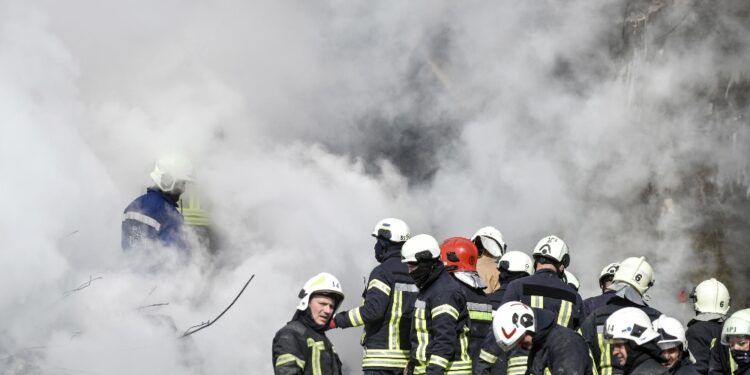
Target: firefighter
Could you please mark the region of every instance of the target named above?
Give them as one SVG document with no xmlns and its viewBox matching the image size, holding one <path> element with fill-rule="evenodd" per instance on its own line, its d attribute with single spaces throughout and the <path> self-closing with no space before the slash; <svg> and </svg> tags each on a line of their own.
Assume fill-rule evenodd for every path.
<svg viewBox="0 0 750 375">
<path fill-rule="evenodd" d="M 581 326 L 580 331 L 590 348 L 598 373 L 602 375 L 612 375 L 613 367 L 618 368 L 618 363 L 614 360 L 609 342 L 603 339 L 603 334 L 607 318 L 615 312 L 625 307 L 633 307 L 643 310 L 653 321 L 661 315 L 659 311 L 648 306 L 644 300 L 645 294 L 654 283 L 653 270 L 644 257 L 631 257 L 622 261 L 613 278 L 613 283 L 607 288 L 613 291 L 613 295 L 607 304 L 596 309 L 586 318 Z"/>
<path fill-rule="evenodd" d="M 402 248 L 402 262 L 407 264 L 408 270 L 419 290 L 415 304 L 411 329 L 411 357 L 406 373 L 411 374 L 471 374 L 472 362 L 468 352 L 469 318 L 465 296 L 458 282 L 446 272 L 445 267 L 440 259 L 440 246 L 432 236 L 421 234 L 409 239 Z"/>
<path fill-rule="evenodd" d="M 413 308 L 418 290 L 408 273 L 407 266 L 401 262 L 401 249 L 410 236 L 410 229 L 404 221 L 396 218 L 388 218 L 378 222 L 373 230 L 372 235 L 376 240 L 374 248 L 375 258 L 380 264 L 374 268 L 370 274 L 367 286 L 363 295 L 364 301 L 362 305 L 352 310 L 338 313 L 331 322 L 331 328 L 346 328 L 364 325 L 363 351 L 363 371 L 365 375 L 388 374 L 401 374 L 409 361 L 410 341 L 409 334 Z"/>
<path fill-rule="evenodd" d="M 487 333 L 491 331 L 492 317 L 492 306 L 484 292 L 484 283 L 477 273 L 477 265 L 478 251 L 473 242 L 466 238 L 460 237 L 453 237 L 444 241 L 441 247 L 441 258 L 447 270 L 459 283 L 465 293 L 470 322 L 469 345 L 469 353 L 471 358 L 477 358 Z"/>
<path fill-rule="evenodd" d="M 690 295 L 696 315 L 689 323 L 686 335 L 691 354 L 695 359 L 695 367 L 701 374 L 707 374 L 710 356 L 710 351 L 719 340 L 721 335 L 721 328 L 730 308 L 730 296 L 728 290 L 724 284 L 715 279 L 711 278 L 700 283 L 696 286 Z"/>
<path fill-rule="evenodd" d="M 507 251 L 500 259 L 498 263 L 501 285 L 497 291 L 488 295 L 494 311 L 500 307 L 502 299 L 508 284 L 512 281 L 520 278 L 532 275 L 534 272 L 533 263 L 530 257 L 525 253 L 518 251 Z M 478 358 L 474 357 L 474 373 L 478 374 L 482 373 L 499 374 L 507 374 L 507 362 L 506 353 L 501 350 L 496 341 L 492 332 L 488 332 L 484 340 L 483 345 Z M 527 352 L 522 349 L 516 348 L 513 352 L 513 360 L 512 373 L 525 373 Z"/>
<path fill-rule="evenodd" d="M 657 344 L 661 350 L 661 357 L 666 361 L 661 364 L 668 369 L 668 374 L 687 375 L 699 375 L 691 361 L 688 344 L 685 333 L 685 329 L 681 322 L 674 318 L 663 315 L 656 320 L 652 322 L 654 328 L 660 335 Z"/>
<path fill-rule="evenodd" d="M 477 262 L 477 270 L 485 285 L 485 293 L 488 294 L 497 290 L 500 286 L 500 278 L 497 266 L 500 257 L 506 253 L 507 246 L 500 231 L 493 226 L 488 226 L 479 229 L 471 238 L 479 252 L 479 258 Z"/>
<path fill-rule="evenodd" d="M 134 248 L 147 248 L 153 244 L 174 248 L 184 252 L 189 251 L 183 228 L 184 220 L 178 209 L 178 202 L 188 183 L 194 181 L 194 175 L 192 163 L 184 157 L 172 155 L 159 159 L 150 175 L 155 185 L 148 188 L 146 193 L 129 204 L 124 211 L 121 227 L 122 232 L 121 245 L 123 250 L 130 250 Z"/>
<path fill-rule="evenodd" d="M 709 375 L 729 374 L 740 375 L 750 375 L 750 309 L 744 309 L 735 312 L 723 323 L 721 334 L 720 345 L 715 345 L 711 352 L 711 358 L 709 364 Z"/>
<path fill-rule="evenodd" d="M 300 300 L 292 320 L 277 332 L 273 340 L 272 349 L 272 358 L 275 375 L 342 375 L 341 362 L 332 344 L 326 336 L 325 331 L 329 329 L 329 323 L 344 298 L 343 291 L 337 278 L 329 273 L 320 273 L 307 281 L 298 295 Z"/>
<path fill-rule="evenodd" d="M 565 268 L 569 265 L 570 258 L 568 248 L 564 241 L 553 235 L 540 239 L 532 253 L 535 263 L 535 270 L 534 275 L 511 282 L 501 302 L 520 301 L 534 308 L 542 308 L 553 312 L 557 317 L 557 323 L 564 326 L 575 329 L 580 323 L 580 315 L 582 300 L 579 294 L 562 280 Z"/>
<path fill-rule="evenodd" d="M 664 361 L 661 355 L 661 350 L 657 344 L 660 335 L 654 329 L 648 315 L 640 309 L 633 307 L 624 307 L 611 314 L 606 321 L 606 329 L 603 337 L 610 342 L 612 354 L 625 375 L 631 374 L 646 375 L 667 374 L 668 370 L 660 364 Z"/>
<path fill-rule="evenodd" d="M 583 312 L 584 320 L 593 311 L 600 307 L 605 305 L 614 295 L 615 291 L 608 288 L 613 282 L 614 275 L 619 268 L 619 263 L 610 263 L 602 269 L 600 273 L 599 282 L 600 289 L 602 290 L 602 294 L 600 295 L 588 298 L 583 301 Z"/>
<path fill-rule="evenodd" d="M 503 351 L 507 352 L 518 346 L 528 351 L 527 374 L 541 375 L 546 374 L 575 374 L 580 375 L 593 374 L 592 364 L 585 341 L 573 330 L 556 323 L 557 315 L 548 310 L 542 309 L 533 309 L 520 302 L 508 302 L 499 307 L 493 319 L 493 333 L 497 343 Z"/>
</svg>

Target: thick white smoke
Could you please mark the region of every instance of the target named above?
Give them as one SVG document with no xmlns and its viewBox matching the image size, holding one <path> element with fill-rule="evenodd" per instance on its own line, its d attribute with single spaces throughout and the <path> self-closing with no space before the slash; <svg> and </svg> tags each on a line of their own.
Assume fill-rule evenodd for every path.
<svg viewBox="0 0 750 375">
<path fill-rule="evenodd" d="M 103 1 L 29 2 L 0 0 L 0 208 L 0 259 L 6 268 L 0 277 L 0 369 L 11 374 L 163 374 L 270 373 L 272 335 L 293 315 L 298 290 L 307 278 L 324 270 L 339 275 L 347 294 L 344 309 L 359 304 L 364 279 L 375 264 L 369 230 L 381 217 L 403 217 L 416 233 L 430 233 L 439 238 L 473 233 L 479 226 L 497 225 L 513 249 L 530 251 L 538 239 L 551 232 L 562 236 L 572 248 L 572 270 L 582 282 L 583 297 L 595 295 L 598 272 L 608 262 L 643 254 L 655 265 L 657 282 L 651 293 L 654 306 L 685 320 L 691 306 L 676 303 L 676 292 L 717 271 L 730 282 L 747 263 L 735 234 L 747 219 L 748 173 L 747 100 L 740 95 L 749 77 L 746 7 L 729 2 L 705 10 L 699 2 L 544 2 L 459 3 L 447 2 L 253 2 Z M 223 244 L 217 255 L 199 254 L 186 265 L 173 264 L 159 273 L 140 272 L 119 248 L 121 211 L 149 184 L 148 172 L 157 156 L 179 150 L 197 161 L 199 181 L 196 185 L 210 204 L 212 221 Z M 349 373 L 359 371 L 359 330 L 330 332 Z M 251 274 L 257 275 L 244 294 L 218 323 L 184 340 L 176 338 L 188 327 L 212 318 L 225 308 Z M 726 230 L 721 250 L 702 244 L 715 216 Z M 89 287 L 70 292 L 89 280 Z"/>
</svg>

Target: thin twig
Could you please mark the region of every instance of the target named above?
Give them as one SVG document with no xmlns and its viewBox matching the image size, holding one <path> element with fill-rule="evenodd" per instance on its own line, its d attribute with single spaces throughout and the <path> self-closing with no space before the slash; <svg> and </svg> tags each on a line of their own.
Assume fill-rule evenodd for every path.
<svg viewBox="0 0 750 375">
<path fill-rule="evenodd" d="M 169 305 L 169 302 L 165 302 L 167 303 L 159 303 L 142 306 L 140 306 L 136 309 L 139 311 L 146 308 L 155 307 L 165 306 Z"/>
<path fill-rule="evenodd" d="M 220 319 L 233 305 L 237 301 L 251 281 L 252 281 L 255 275 L 253 274 L 245 284 L 237 295 L 227 308 L 222 311 L 215 319 L 204 322 L 201 323 L 188 328 L 183 334 L 180 338 L 184 338 L 210 326 Z"/>
<path fill-rule="evenodd" d="M 71 290 L 64 292 L 64 296 L 66 297 L 71 294 L 86 288 L 90 286 L 92 282 L 99 279 L 103 279 L 103 277 L 99 276 L 100 277 L 92 278 L 90 274 L 89 280 L 83 284 Z"/>
</svg>

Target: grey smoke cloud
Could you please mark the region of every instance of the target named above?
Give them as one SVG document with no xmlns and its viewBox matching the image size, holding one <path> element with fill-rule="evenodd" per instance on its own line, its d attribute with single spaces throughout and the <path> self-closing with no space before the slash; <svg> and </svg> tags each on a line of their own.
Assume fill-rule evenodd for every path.
<svg viewBox="0 0 750 375">
<path fill-rule="evenodd" d="M 605 263 L 643 254 L 656 266 L 657 282 L 651 293 L 654 307 L 686 320 L 692 307 L 676 303 L 675 293 L 713 275 L 732 286 L 736 305 L 747 304 L 745 243 L 748 220 L 747 43 L 747 6 L 738 1 L 706 6 L 699 2 L 570 2 L 494 3 L 408 2 L 377 3 L 191 2 L 80 2 L 0 2 L 0 206 L 10 214 L 0 216 L 1 261 L 10 267 L 2 274 L 0 365 L 11 373 L 269 373 L 271 336 L 292 316 L 298 290 L 307 278 L 323 270 L 339 275 L 347 295 L 343 308 L 357 305 L 364 278 L 375 264 L 369 230 L 383 216 L 403 217 L 416 233 L 430 233 L 439 238 L 472 234 L 479 226 L 496 225 L 514 250 L 530 251 L 540 237 L 555 232 L 567 241 L 572 251 L 572 271 L 581 279 L 583 296 L 595 295 L 598 272 Z M 147 174 L 155 157 L 172 150 L 185 152 L 198 162 L 200 189 L 210 203 L 212 220 L 222 235 L 223 251 L 153 275 L 134 270 L 119 249 L 120 212 L 149 183 Z M 252 273 L 257 276 L 238 303 L 216 324 L 187 341 L 175 339 L 185 328 L 213 317 L 227 305 Z M 358 331 L 350 330 L 330 333 L 350 372 L 359 369 Z M 90 277 L 101 277 L 87 288 L 62 297 Z M 169 302 L 166 306 L 137 309 L 145 305 Z"/>
</svg>

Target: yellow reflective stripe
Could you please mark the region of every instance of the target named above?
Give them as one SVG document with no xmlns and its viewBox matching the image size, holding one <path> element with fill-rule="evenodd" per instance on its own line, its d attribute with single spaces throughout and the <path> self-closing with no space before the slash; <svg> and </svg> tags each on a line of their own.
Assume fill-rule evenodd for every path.
<svg viewBox="0 0 750 375">
<path fill-rule="evenodd" d="M 471 361 L 469 354 L 469 342 L 468 337 L 470 330 L 469 326 L 464 326 L 463 330 L 459 337 L 460 341 L 461 359 L 463 361 Z"/>
<path fill-rule="evenodd" d="M 471 359 L 467 361 L 455 361 L 450 363 L 446 369 L 445 374 L 448 375 L 461 375 L 465 374 L 467 375 L 471 375 L 472 365 Z"/>
<path fill-rule="evenodd" d="M 322 375 L 320 359 L 320 352 L 324 350 L 326 345 L 321 341 L 317 342 L 310 338 L 308 338 L 307 341 L 308 347 L 310 347 L 312 352 L 312 364 L 311 366 L 313 375 Z"/>
<path fill-rule="evenodd" d="M 709 349 L 712 349 L 714 346 L 717 340 L 717 338 L 712 338 L 711 342 L 710 343 Z"/>
<path fill-rule="evenodd" d="M 429 364 L 433 364 L 438 366 L 444 369 L 448 366 L 449 362 L 448 360 L 433 353 L 430 357 Z"/>
<path fill-rule="evenodd" d="M 599 375 L 598 372 L 597 367 L 595 364 L 596 362 L 594 361 L 592 353 L 590 347 L 589 348 L 587 344 L 588 353 L 592 364 L 592 375 Z"/>
<path fill-rule="evenodd" d="M 392 306 L 391 315 L 388 328 L 388 347 L 392 350 L 400 350 L 400 323 L 402 315 L 403 293 L 401 290 L 396 290 L 393 295 L 392 300 Z"/>
<path fill-rule="evenodd" d="M 544 374 L 547 375 L 552 375 L 552 372 L 548 369 L 550 368 L 545 368 L 544 370 Z"/>
<path fill-rule="evenodd" d="M 414 321 L 418 344 L 416 354 L 416 359 L 420 361 L 425 362 L 427 359 L 426 349 L 428 344 L 429 338 L 429 334 L 427 329 L 426 314 L 426 310 L 423 308 L 415 308 L 415 317 Z"/>
<path fill-rule="evenodd" d="M 401 369 L 405 368 L 408 364 L 408 359 L 402 359 L 380 358 L 370 358 L 368 359 L 363 359 L 363 368 L 374 367 L 383 367 Z"/>
<path fill-rule="evenodd" d="M 532 295 L 530 298 L 531 298 L 531 307 L 534 308 L 543 308 L 544 303 L 543 302 L 543 297 L 541 296 Z"/>
<path fill-rule="evenodd" d="M 282 366 L 286 364 L 291 362 L 295 362 L 295 363 L 299 368 L 304 369 L 305 365 L 305 361 L 291 354 L 286 353 L 288 354 L 283 354 L 279 355 L 276 361 L 275 366 L 276 367 Z"/>
<path fill-rule="evenodd" d="M 562 326 L 567 327 L 570 321 L 572 313 L 573 304 L 569 301 L 565 300 L 561 300 L 560 309 L 558 312 L 557 320 L 557 324 Z"/>
<path fill-rule="evenodd" d="M 353 327 L 364 325 L 364 321 L 363 320 L 360 311 L 360 307 L 357 307 L 357 308 L 350 310 L 347 315 Z"/>
<path fill-rule="evenodd" d="M 494 364 L 498 361 L 498 357 L 488 352 L 481 348 L 479 358 L 490 364 Z"/>
<path fill-rule="evenodd" d="M 389 285 L 381 281 L 376 279 L 372 279 L 369 283 L 367 289 L 376 288 L 381 291 L 387 295 L 391 295 L 390 294 L 391 289 Z"/>
<path fill-rule="evenodd" d="M 600 351 L 600 364 L 599 368 L 602 375 L 612 375 L 611 352 L 610 344 L 608 340 L 604 340 L 603 333 L 597 333 L 597 339 Z"/>
<path fill-rule="evenodd" d="M 737 368 L 737 365 L 731 354 L 731 352 L 732 351 L 728 350 L 729 355 L 730 369 L 730 374 L 734 374 Z"/>
<path fill-rule="evenodd" d="M 448 314 L 454 318 L 454 319 L 458 319 L 459 313 L 457 309 L 456 309 L 452 306 L 448 304 L 443 304 L 432 309 L 431 311 L 431 315 L 433 319 L 437 316 L 444 313 Z"/>
<path fill-rule="evenodd" d="M 509 367 L 514 366 L 512 367 L 519 366 L 526 366 L 528 361 L 528 356 L 513 356 L 515 357 L 511 357 L 508 361 L 508 365 Z"/>
<path fill-rule="evenodd" d="M 490 312 L 470 311 L 469 312 L 469 316 L 471 320 L 492 321 L 492 313 Z"/>
</svg>

